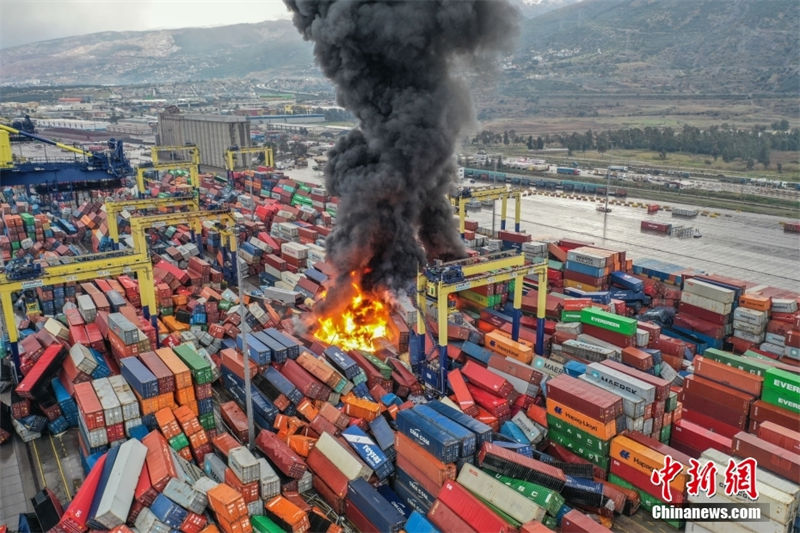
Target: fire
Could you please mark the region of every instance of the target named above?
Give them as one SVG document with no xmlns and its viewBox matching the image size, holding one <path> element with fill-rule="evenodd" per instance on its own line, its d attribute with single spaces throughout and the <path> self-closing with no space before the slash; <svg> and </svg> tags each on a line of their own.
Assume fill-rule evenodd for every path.
<svg viewBox="0 0 800 533">
<path fill-rule="evenodd" d="M 368 351 L 374 351 L 373 340 L 386 336 L 388 332 L 389 310 L 387 305 L 378 299 L 369 295 L 364 295 L 358 283 L 352 282 L 354 295 L 346 308 L 342 311 L 318 319 L 318 327 L 314 334 L 319 339 L 328 344 L 335 345 L 345 350 L 358 349 Z"/>
</svg>

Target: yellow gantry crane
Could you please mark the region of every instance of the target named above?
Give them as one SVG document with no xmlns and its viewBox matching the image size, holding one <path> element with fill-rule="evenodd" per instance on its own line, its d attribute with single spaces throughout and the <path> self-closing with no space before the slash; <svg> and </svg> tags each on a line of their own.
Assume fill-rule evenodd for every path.
<svg viewBox="0 0 800 533">
<path fill-rule="evenodd" d="M 189 225 L 191 229 L 193 240 L 202 251 L 202 230 L 204 225 L 211 227 L 220 233 L 223 262 L 230 261 L 233 279 L 235 278 L 238 265 L 235 258 L 238 248 L 235 230 L 236 220 L 231 210 L 207 210 L 131 217 L 131 233 L 135 253 L 148 253 L 147 229 L 183 224 Z"/>
<path fill-rule="evenodd" d="M 150 318 L 150 313 L 155 313 L 156 302 L 152 263 L 147 253 L 125 252 L 112 252 L 86 255 L 73 258 L 70 263 L 45 267 L 41 274 L 32 279 L 12 280 L 5 273 L 0 275 L 0 299 L 5 327 L 8 334 L 13 360 L 19 371 L 19 354 L 17 344 L 20 335 L 17 329 L 12 299 L 12 295 L 16 292 L 39 287 L 84 281 L 135 273 L 139 284 L 139 290 L 145 318 Z"/>
<path fill-rule="evenodd" d="M 199 202 L 197 194 L 191 195 L 177 196 L 158 198 L 150 198 L 126 200 L 106 200 L 105 205 L 109 236 L 116 250 L 118 246 L 119 240 L 119 233 L 117 219 L 117 215 L 124 211 L 140 211 L 157 209 L 187 207 L 191 211 L 199 211 Z"/>
<path fill-rule="evenodd" d="M 451 294 L 477 287 L 514 280 L 512 339 L 518 341 L 520 328 L 523 284 L 524 276 L 537 274 L 540 289 L 547 287 L 547 262 L 536 264 L 526 264 L 524 256 L 513 252 L 500 252 L 492 255 L 430 265 L 417 275 L 417 344 L 412 364 L 421 363 L 420 358 L 424 359 L 424 339 L 426 332 L 425 320 L 426 298 L 430 296 L 436 299 L 437 306 L 439 369 L 439 383 L 443 393 L 446 389 L 448 327 L 448 301 Z M 546 298 L 546 290 L 538 290 L 537 317 L 537 326 L 535 352 L 540 355 L 543 353 Z"/>
<path fill-rule="evenodd" d="M 155 146 L 151 147 L 151 156 L 152 164 L 148 164 L 140 165 L 137 169 L 137 185 L 139 193 L 143 195 L 147 193 L 147 188 L 144 181 L 144 175 L 148 172 L 153 171 L 188 170 L 190 178 L 190 185 L 194 190 L 198 190 L 200 185 L 199 179 L 200 152 L 198 147 L 192 144 L 188 144 L 181 146 Z M 165 153 L 169 153 L 173 154 L 177 152 L 184 153 L 188 153 L 189 158 L 179 160 L 169 159 L 165 159 L 159 155 Z"/>
<path fill-rule="evenodd" d="M 465 232 L 466 204 L 472 200 L 480 201 L 501 199 L 501 230 L 506 230 L 507 208 L 507 200 L 514 197 L 515 203 L 515 231 L 520 231 L 521 209 L 521 192 L 509 189 L 505 187 L 498 187 L 496 188 L 482 189 L 472 190 L 467 193 L 451 198 L 451 203 L 458 208 L 459 218 L 459 230 L 463 239 Z"/>
<path fill-rule="evenodd" d="M 238 154 L 264 154 L 264 165 L 270 167 L 274 167 L 274 161 L 272 148 L 268 147 L 244 147 L 232 146 L 225 151 L 226 168 L 230 177 L 230 173 L 235 170 L 235 156 Z"/>
</svg>

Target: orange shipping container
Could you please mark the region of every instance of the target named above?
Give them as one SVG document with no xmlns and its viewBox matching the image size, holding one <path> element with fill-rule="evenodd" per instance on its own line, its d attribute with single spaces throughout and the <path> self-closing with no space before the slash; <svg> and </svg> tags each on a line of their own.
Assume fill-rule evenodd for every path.
<svg viewBox="0 0 800 533">
<path fill-rule="evenodd" d="M 177 356 L 170 347 L 156 349 L 156 353 L 175 376 L 176 388 L 180 389 L 192 387 L 192 382 L 191 373 L 188 367 Z"/>
<path fill-rule="evenodd" d="M 606 423 L 591 418 L 577 410 L 573 409 L 551 399 L 547 399 L 547 413 L 585 432 L 604 440 L 610 439 L 616 435 L 616 421 L 612 420 Z"/>
<path fill-rule="evenodd" d="M 513 340 L 496 331 L 486 333 L 484 341 L 486 347 L 491 350 L 506 356 L 511 357 L 526 364 L 530 364 L 533 356 L 533 351 L 531 347 L 525 344 Z"/>
<path fill-rule="evenodd" d="M 760 311 L 769 312 L 771 307 L 771 298 L 747 294 L 742 294 L 739 299 L 739 305 L 748 308 Z"/>
<path fill-rule="evenodd" d="M 209 505 L 219 518 L 232 522 L 238 519 L 247 517 L 248 513 L 246 505 L 240 493 L 230 486 L 223 482 L 207 492 Z"/>
<path fill-rule="evenodd" d="M 649 478 L 652 474 L 654 470 L 659 470 L 664 468 L 664 455 L 658 452 L 640 444 L 629 438 L 623 435 L 615 436 L 611 441 L 610 452 L 610 457 L 619 461 L 624 464 L 628 465 Z M 670 483 L 671 488 L 683 493 L 686 485 L 688 465 L 683 465 L 683 469 Z"/>
</svg>

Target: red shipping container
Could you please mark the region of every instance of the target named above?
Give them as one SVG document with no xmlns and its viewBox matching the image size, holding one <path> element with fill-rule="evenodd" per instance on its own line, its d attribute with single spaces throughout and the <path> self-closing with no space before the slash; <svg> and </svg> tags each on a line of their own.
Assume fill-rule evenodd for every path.
<svg viewBox="0 0 800 533">
<path fill-rule="evenodd" d="M 637 348 L 631 346 L 623 348 L 621 356 L 623 363 L 633 367 L 639 370 L 646 371 L 652 369 L 654 363 L 652 355 Z"/>
<path fill-rule="evenodd" d="M 727 425 L 739 428 L 740 430 L 745 428 L 747 423 L 747 413 L 730 408 L 730 405 L 718 403 L 709 399 L 701 392 L 683 390 L 679 395 L 679 400 L 687 410 L 703 413 L 714 413 L 714 417 L 719 421 Z"/>
<path fill-rule="evenodd" d="M 762 439 L 778 446 L 793 453 L 800 454 L 800 432 L 791 430 L 769 421 L 759 424 L 757 436 Z"/>
<path fill-rule="evenodd" d="M 679 310 L 680 314 L 689 315 L 713 324 L 719 325 L 721 326 L 727 324 L 730 320 L 730 315 L 715 313 L 699 307 L 688 304 L 684 302 L 679 302 Z"/>
<path fill-rule="evenodd" d="M 753 395 L 738 390 L 733 388 L 695 375 L 686 376 L 684 383 L 684 392 L 689 392 L 696 391 L 704 397 L 716 403 L 728 406 L 731 410 L 747 414 L 754 399 Z"/>
<path fill-rule="evenodd" d="M 146 462 L 152 485 L 159 493 L 163 490 L 170 478 L 177 477 L 174 461 L 171 454 L 169 445 L 162 435 L 157 431 L 152 431 L 140 441 L 149 449 L 146 456 Z"/>
<path fill-rule="evenodd" d="M 440 531 L 450 531 L 462 533 L 478 533 L 478 530 L 472 528 L 469 523 L 462 518 L 451 509 L 439 500 L 435 500 L 427 514 L 427 517 L 433 525 L 437 527 Z"/>
<path fill-rule="evenodd" d="M 620 347 L 626 347 L 634 345 L 635 336 L 629 336 L 619 333 L 610 331 L 588 324 L 581 324 L 582 331 L 583 333 Z"/>
<path fill-rule="evenodd" d="M 91 383 L 89 381 L 80 383 L 74 385 L 74 396 L 79 410 L 79 414 L 84 420 L 88 429 L 92 430 L 104 427 L 105 423 L 102 406 Z"/>
<path fill-rule="evenodd" d="M 765 440 L 745 432 L 741 432 L 733 437 L 733 455 L 742 458 L 755 458 L 758 462 L 758 466 L 788 479 L 794 483 L 800 482 L 800 455 L 784 449 Z"/>
<path fill-rule="evenodd" d="M 512 533 L 515 529 L 494 513 L 464 487 L 453 481 L 448 480 L 441 488 L 437 497 L 440 502 L 448 507 L 463 520 L 479 531 L 489 531 L 501 533 Z"/>
<path fill-rule="evenodd" d="M 604 423 L 614 420 L 623 414 L 623 407 L 622 398 L 605 390 L 565 374 L 561 374 L 547 382 L 548 397 L 567 406 L 575 409 L 591 417 Z"/>
<path fill-rule="evenodd" d="M 715 449 L 727 454 L 730 454 L 732 450 L 732 442 L 731 438 L 713 432 L 686 419 L 682 419 L 674 422 L 671 435 L 671 444 L 677 442 L 686 444 L 693 449 L 702 451 L 711 448 Z"/>
<path fill-rule="evenodd" d="M 763 377 L 748 372 L 701 356 L 696 356 L 693 361 L 694 370 L 696 375 L 728 386 L 756 397 L 760 397 L 763 383 Z"/>
<path fill-rule="evenodd" d="M 581 511 L 573 509 L 562 517 L 561 528 L 561 533 L 611 533 L 611 530 L 593 520 Z"/>
</svg>

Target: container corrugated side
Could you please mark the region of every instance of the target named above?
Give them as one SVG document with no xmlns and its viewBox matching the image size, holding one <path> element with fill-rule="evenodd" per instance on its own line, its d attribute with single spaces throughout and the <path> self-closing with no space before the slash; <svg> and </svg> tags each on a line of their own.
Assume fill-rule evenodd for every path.
<svg viewBox="0 0 800 533">
<path fill-rule="evenodd" d="M 109 529 L 124 524 L 127 519 L 133 499 L 136 486 L 131 480 L 137 479 L 144 465 L 147 452 L 147 447 L 134 438 L 123 443 L 120 448 L 95 516 L 95 520 L 101 523 Z"/>
<path fill-rule="evenodd" d="M 335 439 L 326 433 L 323 433 L 317 441 L 315 447 L 330 461 L 351 481 L 359 478 L 368 479 L 372 474 L 372 470 L 363 466 Z"/>
<path fill-rule="evenodd" d="M 487 501 L 521 523 L 533 520 L 541 520 L 545 514 L 545 510 L 537 504 L 521 495 L 514 490 L 470 464 L 464 464 L 457 478 L 458 483 L 464 486 L 474 494 Z"/>
</svg>

